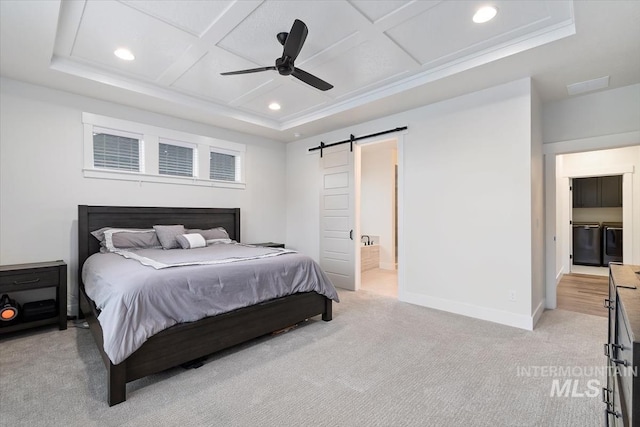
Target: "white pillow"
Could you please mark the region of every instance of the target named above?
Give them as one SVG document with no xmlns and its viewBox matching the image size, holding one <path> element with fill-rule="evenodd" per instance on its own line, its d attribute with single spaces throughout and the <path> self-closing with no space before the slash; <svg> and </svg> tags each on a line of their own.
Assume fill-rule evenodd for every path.
<svg viewBox="0 0 640 427">
<path fill-rule="evenodd" d="M 176 239 L 182 249 L 190 249 L 195 248 L 206 247 L 207 243 L 204 238 L 201 234 L 194 233 L 192 234 L 184 234 L 176 236 Z"/>
</svg>

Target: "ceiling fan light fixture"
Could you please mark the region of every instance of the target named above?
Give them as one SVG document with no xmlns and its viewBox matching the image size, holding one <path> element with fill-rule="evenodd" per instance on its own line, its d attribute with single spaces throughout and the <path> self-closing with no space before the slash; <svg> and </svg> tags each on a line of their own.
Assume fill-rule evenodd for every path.
<svg viewBox="0 0 640 427">
<path fill-rule="evenodd" d="M 276 102 L 271 102 L 268 107 L 270 110 L 277 111 L 281 109 L 281 105 L 280 104 Z"/>
<path fill-rule="evenodd" d="M 132 52 L 128 49 L 124 48 L 119 48 L 114 51 L 114 55 L 123 60 L 130 61 L 134 60 L 136 58 L 135 57 Z"/>
<path fill-rule="evenodd" d="M 489 21 L 494 18 L 497 14 L 497 9 L 492 6 L 484 6 L 476 11 L 473 17 L 473 22 L 478 23 L 484 23 Z"/>
</svg>

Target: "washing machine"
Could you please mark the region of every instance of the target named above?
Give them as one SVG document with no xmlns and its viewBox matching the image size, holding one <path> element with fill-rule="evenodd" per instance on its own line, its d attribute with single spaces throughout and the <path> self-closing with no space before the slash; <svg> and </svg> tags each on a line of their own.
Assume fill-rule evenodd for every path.
<svg viewBox="0 0 640 427">
<path fill-rule="evenodd" d="M 573 223 L 573 264 L 579 265 L 602 266 L 601 249 L 601 228 L 599 223 L 592 223 Z"/>
<path fill-rule="evenodd" d="M 622 251 L 623 247 L 622 242 L 622 234 L 623 232 L 622 223 L 602 223 L 602 266 L 608 267 L 609 262 L 622 262 Z"/>
</svg>

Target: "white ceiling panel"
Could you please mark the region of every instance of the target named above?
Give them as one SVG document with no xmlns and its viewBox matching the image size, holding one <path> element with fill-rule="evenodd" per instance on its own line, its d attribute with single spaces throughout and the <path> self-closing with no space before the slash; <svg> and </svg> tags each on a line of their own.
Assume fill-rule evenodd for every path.
<svg viewBox="0 0 640 427">
<path fill-rule="evenodd" d="M 331 91 L 331 96 L 338 97 L 357 91 L 362 88 L 383 81 L 392 76 L 411 72 L 420 66 L 414 60 L 392 42 L 384 38 L 373 40 L 368 40 L 335 57 L 332 60 L 310 70 L 305 70 L 321 77 L 335 86 Z"/>
<path fill-rule="evenodd" d="M 264 93 L 240 105 L 241 108 L 271 118 L 282 120 L 290 116 L 300 114 L 313 108 L 321 107 L 331 101 L 329 97 L 317 90 L 297 81 L 292 77 L 283 77 L 278 82 L 283 82 L 278 86 L 274 87 L 271 91 Z M 276 102 L 281 105 L 281 109 L 277 111 L 271 111 L 268 107 L 272 102 Z"/>
<path fill-rule="evenodd" d="M 482 2 L 472 1 L 445 1 L 397 26 L 385 32 L 389 36 L 422 64 L 437 65 L 531 34 L 570 18 L 561 14 L 554 16 L 550 15 L 550 2 L 536 1 L 517 2 L 511 1 L 492 2 L 498 9 L 498 15 L 486 24 L 476 24 L 472 22 L 473 15 Z M 554 11 L 559 9 L 554 7 Z"/>
<path fill-rule="evenodd" d="M 175 61 L 179 58 L 196 39 L 187 33 L 118 2 L 106 1 L 91 1 L 86 4 L 72 51 L 70 56 L 92 62 L 99 66 L 106 66 L 154 80 Z M 113 53 L 119 47 L 127 47 L 136 57 L 136 61 L 124 61 L 116 57 Z"/>
<path fill-rule="evenodd" d="M 194 35 L 199 36 L 214 22 L 218 19 L 233 2 L 229 0 L 204 1 L 200 0 L 120 0 L 120 2 L 177 27 Z"/>
<path fill-rule="evenodd" d="M 349 2 L 373 23 L 393 12 L 411 3 L 405 0 L 379 0 L 375 1 L 369 0 L 352 0 Z"/>
<path fill-rule="evenodd" d="M 305 60 L 322 51 L 356 31 L 352 24 L 358 17 L 358 12 L 344 1 L 290 1 L 286 2 L 265 2 L 224 38 L 217 45 L 227 50 L 264 66 L 274 66 L 275 59 L 281 56 L 283 48 L 275 37 L 280 32 L 289 32 L 295 19 L 301 19 L 308 27 L 308 36 L 296 63 L 300 64 Z M 331 19 L 327 19 L 326 11 L 331 9 Z"/>
<path fill-rule="evenodd" d="M 220 76 L 220 73 L 232 69 L 243 69 L 256 67 L 257 66 L 222 49 L 213 48 L 175 82 L 171 86 L 200 97 L 204 97 L 228 103 L 242 96 L 271 81 L 275 78 L 281 78 L 276 71 L 249 74 L 226 76 Z"/>
</svg>

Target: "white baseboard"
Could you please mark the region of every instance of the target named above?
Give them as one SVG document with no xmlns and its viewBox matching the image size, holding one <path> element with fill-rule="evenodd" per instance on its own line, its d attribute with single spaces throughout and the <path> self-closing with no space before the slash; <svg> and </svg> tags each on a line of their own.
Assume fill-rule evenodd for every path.
<svg viewBox="0 0 640 427">
<path fill-rule="evenodd" d="M 564 274 L 562 269 L 561 271 L 556 274 L 556 288 L 562 278 L 563 274 Z"/>
<path fill-rule="evenodd" d="M 534 329 L 546 307 L 546 300 L 544 297 L 540 302 L 537 307 L 533 312 L 531 329 L 530 330 Z"/>
<path fill-rule="evenodd" d="M 539 318 L 544 309 L 544 305 L 539 305 L 534 316 L 527 316 L 475 305 L 423 295 L 405 291 L 399 294 L 399 300 L 405 302 L 462 315 L 527 330 L 532 330 L 537 321 L 536 316 Z"/>
</svg>

